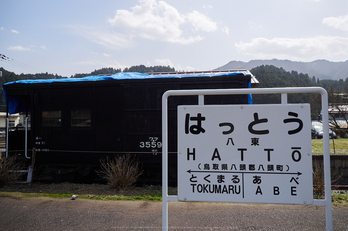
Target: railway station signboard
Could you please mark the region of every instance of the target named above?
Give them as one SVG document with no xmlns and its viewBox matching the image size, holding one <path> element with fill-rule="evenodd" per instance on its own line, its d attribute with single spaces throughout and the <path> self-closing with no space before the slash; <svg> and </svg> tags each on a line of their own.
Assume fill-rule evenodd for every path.
<svg viewBox="0 0 348 231">
<path fill-rule="evenodd" d="M 310 104 L 281 104 L 269 105 L 191 105 L 178 107 L 178 201 L 187 201 L 225 202 L 246 203 L 271 203 L 294 204 L 313 204 L 311 128 L 310 111 Z"/>
</svg>

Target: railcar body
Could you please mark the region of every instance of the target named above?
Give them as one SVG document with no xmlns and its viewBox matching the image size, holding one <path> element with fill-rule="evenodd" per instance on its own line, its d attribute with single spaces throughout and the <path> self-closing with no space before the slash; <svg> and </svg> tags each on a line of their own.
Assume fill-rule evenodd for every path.
<svg viewBox="0 0 348 231">
<path fill-rule="evenodd" d="M 7 105 L 7 112 L 11 114 L 19 112 L 26 117 L 28 122 L 27 129 L 8 129 L 8 155 L 14 154 L 24 156 L 31 161 L 32 153 L 35 149 L 34 179 L 51 179 L 59 181 L 80 181 L 89 182 L 94 181 L 95 168 L 99 166 L 99 160 L 109 155 L 122 154 L 131 154 L 138 158 L 142 165 L 144 172 L 140 180 L 150 183 L 161 183 L 161 102 L 163 93 L 168 90 L 187 89 L 207 89 L 248 88 L 257 81 L 248 70 L 241 71 L 161 74 L 119 73 L 109 76 L 91 76 L 83 78 L 76 78 L 41 80 L 24 80 L 3 84 Z M 175 182 L 176 174 L 176 109 L 178 105 L 198 104 L 198 99 L 194 96 L 189 97 L 174 97 L 169 99 L 169 148 L 170 176 Z M 250 104 L 250 95 L 235 95 L 233 96 L 205 96 L 205 104 Z"/>
</svg>

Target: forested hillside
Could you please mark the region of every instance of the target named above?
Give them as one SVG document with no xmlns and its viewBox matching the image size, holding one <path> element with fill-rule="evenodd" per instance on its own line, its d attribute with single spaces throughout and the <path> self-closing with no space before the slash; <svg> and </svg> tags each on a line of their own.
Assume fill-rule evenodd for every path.
<svg viewBox="0 0 348 231">
<path fill-rule="evenodd" d="M 77 78 L 89 76 L 94 75 L 109 75 L 117 73 L 122 71 L 121 69 L 107 68 L 103 68 L 101 69 L 95 70 L 90 73 L 79 74 L 75 74 L 75 75 L 71 77 Z"/>
<path fill-rule="evenodd" d="M 348 77 L 348 60 L 344 62 L 332 62 L 325 60 L 317 60 L 310 62 L 299 62 L 295 61 L 285 60 L 271 59 L 273 60 L 252 60 L 248 62 L 236 61 L 232 61 L 216 69 L 217 70 L 242 69 L 251 69 L 263 65 L 271 65 L 276 67 L 281 68 L 281 67 L 287 71 L 296 71 L 300 73 L 306 73 L 310 76 L 314 76 L 320 79 L 330 79 L 334 80 L 345 79 Z"/>
<path fill-rule="evenodd" d="M 259 81 L 259 88 L 289 87 L 303 87 L 318 86 L 316 78 L 310 78 L 307 74 L 297 73 L 296 71 L 288 72 L 282 68 L 278 68 L 274 66 L 266 66 L 262 65 L 262 66 L 257 67 L 250 70 L 253 74 Z M 253 99 L 254 103 L 258 104 L 263 103 L 280 103 L 280 94 L 274 95 L 255 95 Z M 289 102 L 308 102 L 309 96 L 305 94 L 291 94 L 288 98 Z"/>
<path fill-rule="evenodd" d="M 259 81 L 259 88 L 289 87 L 308 87 L 319 86 L 320 82 L 314 77 L 310 77 L 306 74 L 298 73 L 295 71 L 290 72 L 286 71 L 282 68 L 278 68 L 274 66 L 264 65 L 257 67 L 250 70 L 253 74 Z M 288 103 L 311 103 L 311 115 L 312 119 L 318 119 L 319 114 L 321 109 L 320 100 L 320 96 L 311 94 L 288 94 Z M 266 104 L 274 103 L 278 104 L 281 100 L 281 94 L 259 94 L 257 95 L 253 95 L 253 103 L 257 104 L 261 104 L 268 103 Z"/>
<path fill-rule="evenodd" d="M 122 71 L 125 72 L 139 72 L 143 73 L 158 72 L 175 72 L 175 69 L 170 67 L 171 66 L 153 66 L 147 67 L 143 65 L 139 65 L 137 66 L 133 66 L 129 68 L 126 68 Z"/>
<path fill-rule="evenodd" d="M 307 74 L 298 73 L 295 71 L 290 72 L 286 71 L 282 68 L 278 68 L 274 66 L 266 65 L 261 66 L 257 67 L 250 70 L 256 77 L 259 81 L 259 88 L 278 87 L 305 87 L 317 85 L 317 81 L 315 77 L 310 78 Z"/>
<path fill-rule="evenodd" d="M 132 66 L 123 70 L 123 72 L 138 72 L 142 73 L 161 72 L 175 72 L 175 69 L 168 66 L 153 66 L 147 67 L 144 65 L 138 65 L 136 66 Z M 108 75 L 117 73 L 122 71 L 121 69 L 107 68 L 103 68 L 94 71 L 90 73 L 78 74 L 76 74 L 72 77 L 76 78 L 79 77 L 83 77 L 93 75 L 101 75 L 106 74 Z"/>
<path fill-rule="evenodd" d="M 274 66 L 263 65 L 250 70 L 256 77 L 259 82 L 259 88 L 286 87 L 310 87 L 317 86 L 322 87 L 327 90 L 329 97 L 329 103 L 347 103 L 346 98 L 341 95 L 348 95 L 348 78 L 336 80 L 320 80 L 314 77 L 315 76 L 311 77 L 306 74 L 298 73 L 295 71 L 290 72 L 286 71 L 282 68 L 278 68 Z M 273 96 L 263 96 L 261 95 L 257 97 L 254 97 L 254 103 L 265 103 L 265 99 L 266 100 L 271 103 L 276 103 L 280 102 L 280 96 L 277 97 Z M 308 102 L 309 98 L 305 95 L 299 95 L 302 97 L 298 97 L 295 95 L 289 95 L 289 102 Z"/>
</svg>

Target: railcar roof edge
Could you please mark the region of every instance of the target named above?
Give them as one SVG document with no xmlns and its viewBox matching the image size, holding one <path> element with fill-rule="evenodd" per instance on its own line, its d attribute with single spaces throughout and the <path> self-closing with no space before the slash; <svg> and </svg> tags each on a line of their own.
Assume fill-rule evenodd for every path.
<svg viewBox="0 0 348 231">
<path fill-rule="evenodd" d="M 125 72 L 121 72 L 110 75 L 95 75 L 79 78 L 72 78 L 50 79 L 36 79 L 20 80 L 6 83 L 2 86 L 6 104 L 7 104 L 8 112 L 11 114 L 19 112 L 23 112 L 24 108 L 21 108 L 20 103 L 23 99 L 19 97 L 15 96 L 9 96 L 7 91 L 14 88 L 18 87 L 43 86 L 47 84 L 52 84 L 57 85 L 73 83 L 98 83 L 114 81 L 127 81 L 138 80 L 175 79 L 203 78 L 212 77 L 210 78 L 219 77 L 227 77 L 229 76 L 238 78 L 248 77 L 248 85 L 249 89 L 252 85 L 257 85 L 258 83 L 257 79 L 255 78 L 249 70 L 227 70 L 225 71 L 212 71 L 190 72 L 159 73 L 151 73 Z M 249 97 L 249 102 L 251 102 L 251 97 Z"/>
<path fill-rule="evenodd" d="M 172 74 L 164 74 L 156 75 L 134 72 L 122 72 L 116 73 L 112 75 L 95 75 L 79 78 L 72 78 L 50 79 L 37 79 L 19 80 L 11 82 L 6 83 L 3 85 L 18 84 L 27 84 L 50 83 L 57 83 L 80 82 L 91 82 L 109 80 L 114 80 L 137 79 L 152 79 L 175 78 L 179 78 L 202 77 L 206 77 L 225 76 L 242 75 L 246 76 L 253 75 L 248 71 L 234 71 L 232 72 L 220 72 L 198 73 L 194 73 Z"/>
<path fill-rule="evenodd" d="M 4 86 L 12 84 L 32 84 L 53 83 L 57 83 L 80 82 L 90 82 L 110 80 L 128 80 L 135 79 L 133 80 L 146 79 L 151 79 L 174 78 L 180 78 L 201 77 L 205 77 L 228 76 L 239 75 L 250 76 L 254 76 L 247 70 L 236 70 L 238 71 L 220 72 L 199 72 L 189 73 L 191 72 L 178 73 L 150 74 L 134 72 L 122 72 L 116 73 L 112 75 L 95 75 L 79 78 L 72 78 L 50 79 L 37 79 L 21 80 L 5 83 Z"/>
</svg>

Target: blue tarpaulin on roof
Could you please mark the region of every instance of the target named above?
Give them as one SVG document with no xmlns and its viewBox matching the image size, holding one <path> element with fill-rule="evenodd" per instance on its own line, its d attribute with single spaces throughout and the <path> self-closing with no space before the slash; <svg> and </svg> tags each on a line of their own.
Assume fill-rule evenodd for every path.
<svg viewBox="0 0 348 231">
<path fill-rule="evenodd" d="M 112 80 L 131 80 L 148 79 L 171 78 L 179 78 L 202 77 L 229 76 L 240 75 L 250 76 L 250 72 L 246 71 L 235 71 L 233 72 L 216 72 L 200 73 L 166 74 L 157 74 L 153 75 L 144 73 L 130 72 L 122 72 L 116 73 L 112 75 L 106 76 L 90 76 L 79 78 L 72 78 L 50 79 L 38 79 L 20 80 L 12 82 L 6 83 L 3 86 L 4 94 L 5 98 L 5 102 L 8 102 L 8 113 L 12 114 L 20 112 L 25 112 L 26 109 L 25 102 L 22 97 L 11 96 L 7 96 L 4 86 L 15 84 L 48 84 L 52 83 L 87 82 L 103 81 Z M 249 103 L 252 103 L 251 95 L 249 95 Z M 251 81 L 249 81 L 249 89 L 251 85 Z"/>
<path fill-rule="evenodd" d="M 213 72 L 209 73 L 181 74 L 172 74 L 152 75 L 144 73 L 130 72 L 121 72 L 108 76 L 90 76 L 79 78 L 72 78 L 50 79 L 40 79 L 20 80 L 12 82 L 6 83 L 3 85 L 18 84 L 28 84 L 49 83 L 53 83 L 84 82 L 102 81 L 109 80 L 116 80 L 147 79 L 154 78 L 152 79 L 163 78 L 178 78 L 201 77 L 208 77 L 221 76 L 246 75 L 251 75 L 247 72 L 242 71 L 240 72 Z"/>
</svg>

